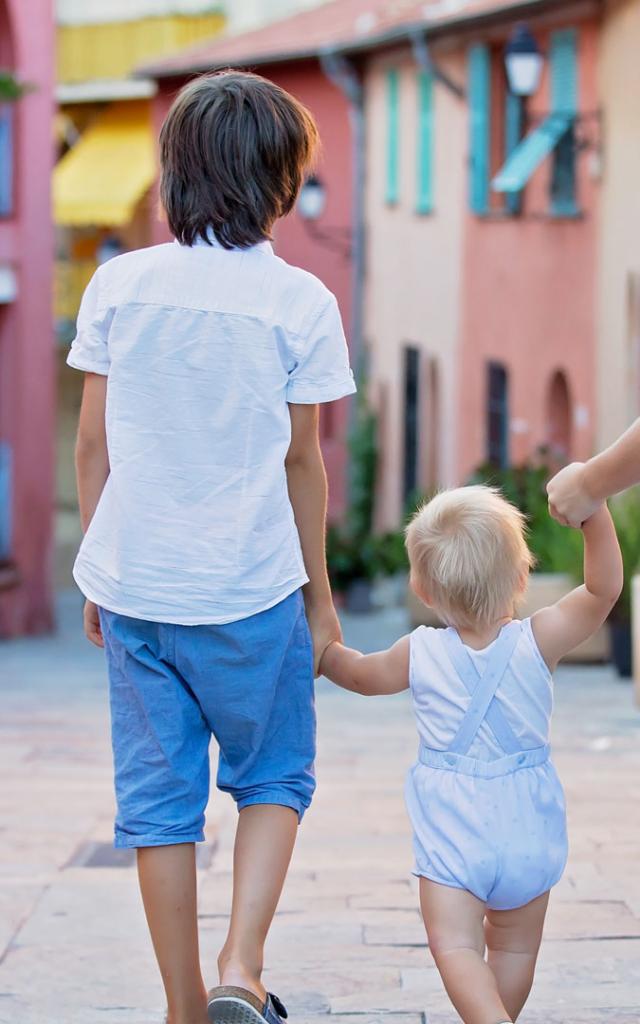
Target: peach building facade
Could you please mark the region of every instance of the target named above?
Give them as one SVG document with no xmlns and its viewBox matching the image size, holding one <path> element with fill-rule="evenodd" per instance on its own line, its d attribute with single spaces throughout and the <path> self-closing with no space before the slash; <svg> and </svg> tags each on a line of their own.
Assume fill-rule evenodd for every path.
<svg viewBox="0 0 640 1024">
<path fill-rule="evenodd" d="M 638 129 L 638 112 L 640 101 L 640 5 L 634 0 L 611 0 L 606 4 L 600 44 L 599 87 L 605 131 L 605 159 L 603 169 L 599 239 L 599 254 L 597 389 L 598 424 L 597 444 L 600 449 L 612 442 L 640 413 L 640 196 L 637 188 L 640 177 L 640 133 Z"/>
<path fill-rule="evenodd" d="M 365 307 L 365 337 L 370 352 L 368 384 L 371 399 L 378 412 L 380 455 L 377 527 L 392 530 L 401 521 L 405 505 L 415 492 L 425 493 L 438 485 L 455 483 L 458 440 L 455 414 L 461 302 L 461 273 L 465 216 L 464 201 L 466 177 L 464 158 L 467 134 L 467 116 L 464 100 L 439 83 L 431 83 L 430 129 L 426 139 L 420 138 L 421 72 L 407 46 L 372 57 L 365 70 L 368 175 L 366 184 L 367 288 Z M 384 158 L 389 128 L 389 87 L 397 75 L 398 141 L 397 196 L 388 195 L 388 164 Z M 420 148 L 429 145 L 431 166 L 430 196 L 420 199 Z M 460 53 L 445 57 L 443 67 L 453 81 L 464 80 L 464 61 Z"/>
</svg>

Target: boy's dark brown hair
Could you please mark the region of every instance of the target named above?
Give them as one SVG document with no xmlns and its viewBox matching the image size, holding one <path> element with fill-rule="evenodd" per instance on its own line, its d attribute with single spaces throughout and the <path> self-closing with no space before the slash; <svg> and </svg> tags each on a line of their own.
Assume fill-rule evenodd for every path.
<svg viewBox="0 0 640 1024">
<path fill-rule="evenodd" d="M 171 230 L 180 243 L 191 246 L 199 237 L 206 240 L 208 231 L 212 229 L 217 240 L 225 248 L 245 248 L 270 237 L 273 222 L 293 209 L 305 175 L 313 160 L 318 140 L 317 128 L 310 112 L 292 96 L 269 80 L 250 73 L 229 71 L 201 77 L 190 83 L 178 94 L 163 125 L 160 136 L 161 179 L 160 196 Z"/>
</svg>

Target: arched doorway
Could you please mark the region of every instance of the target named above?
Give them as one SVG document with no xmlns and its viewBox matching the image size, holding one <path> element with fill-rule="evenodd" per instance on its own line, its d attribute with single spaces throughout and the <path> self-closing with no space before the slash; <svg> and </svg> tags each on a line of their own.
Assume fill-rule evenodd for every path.
<svg viewBox="0 0 640 1024">
<path fill-rule="evenodd" d="M 550 381 L 547 394 L 546 427 L 546 445 L 548 449 L 550 460 L 555 464 L 563 465 L 570 461 L 572 456 L 572 402 L 566 374 L 561 370 L 557 370 L 553 375 Z"/>
</svg>

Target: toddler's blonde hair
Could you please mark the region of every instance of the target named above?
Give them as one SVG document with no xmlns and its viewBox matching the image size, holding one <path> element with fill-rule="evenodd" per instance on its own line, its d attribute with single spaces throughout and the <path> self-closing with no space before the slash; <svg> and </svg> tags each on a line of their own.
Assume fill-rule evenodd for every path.
<svg viewBox="0 0 640 1024">
<path fill-rule="evenodd" d="M 514 612 L 516 602 L 523 589 L 534 560 L 526 541 L 526 525 L 524 515 L 503 497 L 498 490 L 487 486 L 475 485 L 442 491 L 418 510 L 406 529 L 406 542 L 411 568 L 413 585 L 448 625 L 465 628 L 485 627 Z"/>
</svg>

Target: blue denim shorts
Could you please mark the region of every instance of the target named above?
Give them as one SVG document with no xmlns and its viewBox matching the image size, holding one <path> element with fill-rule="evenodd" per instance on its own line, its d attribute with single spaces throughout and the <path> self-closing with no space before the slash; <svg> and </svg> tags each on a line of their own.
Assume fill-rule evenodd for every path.
<svg viewBox="0 0 640 1024">
<path fill-rule="evenodd" d="M 114 843 L 118 847 L 142 847 L 202 841 L 206 807 L 209 796 L 209 746 L 212 733 L 219 747 L 218 788 L 231 794 L 240 809 L 253 804 L 275 804 L 293 808 L 301 818 L 314 793 L 315 721 L 312 645 L 300 590 L 269 610 L 229 624 L 189 626 L 149 622 L 102 610 L 100 614 L 108 663 L 117 808 Z"/>
</svg>

